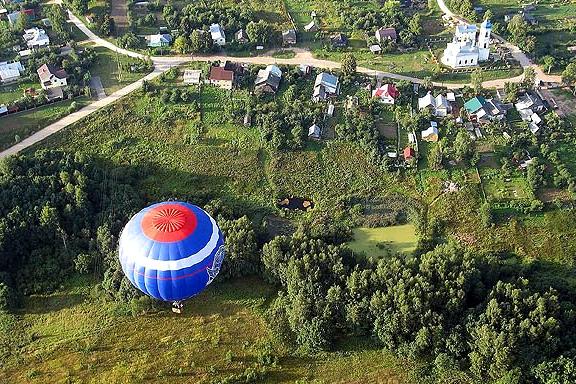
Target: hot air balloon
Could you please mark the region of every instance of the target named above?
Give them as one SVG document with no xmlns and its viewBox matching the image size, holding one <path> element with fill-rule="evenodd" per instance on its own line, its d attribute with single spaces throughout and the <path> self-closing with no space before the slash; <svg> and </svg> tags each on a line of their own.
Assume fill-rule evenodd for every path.
<svg viewBox="0 0 576 384">
<path fill-rule="evenodd" d="M 133 216 L 122 231 L 119 244 L 119 258 L 124 273 L 134 286 L 144 293 L 159 300 L 175 302 L 175 306 L 181 308 L 180 301 L 187 299 L 201 292 L 213 281 L 219 272 L 225 255 L 223 235 L 214 219 L 199 207 L 183 202 L 163 202 L 149 206 Z"/>
</svg>

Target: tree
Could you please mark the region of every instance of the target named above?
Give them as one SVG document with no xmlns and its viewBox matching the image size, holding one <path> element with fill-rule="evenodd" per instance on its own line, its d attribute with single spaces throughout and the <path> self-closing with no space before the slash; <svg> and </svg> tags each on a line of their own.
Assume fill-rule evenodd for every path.
<svg viewBox="0 0 576 384">
<path fill-rule="evenodd" d="M 18 16 L 16 21 L 14 25 L 14 29 L 17 31 L 22 31 L 29 28 L 31 25 L 30 21 L 27 15 L 23 12 L 21 12 Z"/>
<path fill-rule="evenodd" d="M 475 93 L 480 93 L 483 89 L 482 85 L 484 77 L 483 71 L 479 68 L 478 68 L 471 73 L 471 85 Z"/>
<path fill-rule="evenodd" d="M 346 53 L 343 57 L 341 63 L 341 70 L 343 75 L 346 76 L 352 76 L 356 73 L 357 65 L 356 59 L 354 55 L 350 53 Z"/>
<path fill-rule="evenodd" d="M 422 33 L 422 25 L 420 13 L 416 13 L 416 14 L 412 16 L 410 20 L 408 25 L 408 29 L 410 33 L 416 36 L 420 36 Z"/>
<path fill-rule="evenodd" d="M 536 73 L 533 67 L 525 67 L 524 71 L 524 75 L 523 84 L 526 89 L 533 89 L 535 85 L 536 81 Z"/>
<path fill-rule="evenodd" d="M 207 32 L 198 30 L 194 30 L 190 36 L 190 51 L 196 53 L 204 53 L 209 51 L 212 47 L 212 41 L 210 36 Z"/>
<path fill-rule="evenodd" d="M 64 41 L 68 41 L 70 38 L 70 34 L 67 28 L 68 25 L 67 20 L 68 18 L 65 9 L 60 5 L 53 5 L 49 7 L 48 17 L 52 23 L 52 28 L 59 38 Z"/>
<path fill-rule="evenodd" d="M 515 43 L 520 45 L 526 39 L 528 32 L 528 26 L 521 15 L 517 14 L 510 20 L 508 24 L 507 29 L 511 36 L 511 40 Z"/>
<path fill-rule="evenodd" d="M 190 39 L 183 35 L 181 35 L 176 38 L 174 42 L 173 47 L 178 53 L 183 54 L 187 53 L 191 50 L 190 49 L 191 44 Z"/>
<path fill-rule="evenodd" d="M 257 22 L 252 21 L 246 25 L 246 32 L 251 42 L 261 45 L 266 46 L 273 44 L 274 35 L 275 35 L 273 27 L 269 23 L 264 20 L 260 20 Z"/>
<path fill-rule="evenodd" d="M 507 376 L 519 366 L 524 365 L 529 368 L 536 362 L 541 361 L 542 356 L 550 355 L 556 352 L 560 344 L 561 340 L 558 297 L 555 292 L 551 289 L 543 293 L 533 293 L 528 287 L 528 280 L 520 279 L 513 283 L 506 283 L 499 281 L 489 294 L 484 311 L 470 325 L 470 343 L 471 351 L 469 355 L 471 370 L 479 379 L 495 381 Z"/>
<path fill-rule="evenodd" d="M 542 59 L 543 63 L 544 70 L 546 70 L 549 75 L 551 71 L 554 67 L 556 63 L 556 59 L 552 56 L 548 55 Z"/>
<path fill-rule="evenodd" d="M 479 212 L 482 223 L 484 227 L 488 227 L 492 224 L 493 220 L 492 210 L 489 203 L 488 202 L 484 202 L 481 206 Z"/>
<path fill-rule="evenodd" d="M 562 81 L 563 83 L 573 87 L 573 93 L 576 97 L 576 63 L 571 63 L 567 65 L 565 69 L 562 73 Z"/>
<path fill-rule="evenodd" d="M 453 146 L 453 150 L 455 158 L 458 162 L 461 162 L 467 160 L 471 157 L 473 149 L 473 142 L 468 133 L 464 130 L 460 129 L 457 134 Z"/>
<path fill-rule="evenodd" d="M 562 355 L 554 360 L 542 362 L 533 369 L 534 376 L 537 381 L 537 384 L 570 384 L 576 382 L 576 363 L 573 357 L 569 357 Z"/>
<path fill-rule="evenodd" d="M 231 221 L 223 219 L 218 220 L 223 233 L 226 239 L 226 261 L 223 265 L 221 275 L 226 278 L 255 274 L 260 271 L 260 255 L 254 229 L 252 223 L 246 215 L 239 219 Z"/>
<path fill-rule="evenodd" d="M 533 192 L 536 192 L 539 188 L 543 186 L 544 182 L 544 175 L 545 165 L 541 163 L 537 157 L 532 158 L 532 162 L 528 165 L 527 170 L 526 178 L 529 185 Z"/>
<path fill-rule="evenodd" d="M 88 0 L 72 0 L 72 8 L 76 10 L 79 14 L 84 15 L 88 13 Z"/>
<path fill-rule="evenodd" d="M 439 170 L 443 168 L 443 154 L 441 142 L 437 144 L 431 146 L 430 151 L 428 155 L 428 161 L 431 168 L 431 169 L 435 170 Z"/>
<path fill-rule="evenodd" d="M 484 14 L 483 19 L 484 20 L 494 20 L 494 16 L 493 12 L 489 9 L 487 9 Z"/>
</svg>

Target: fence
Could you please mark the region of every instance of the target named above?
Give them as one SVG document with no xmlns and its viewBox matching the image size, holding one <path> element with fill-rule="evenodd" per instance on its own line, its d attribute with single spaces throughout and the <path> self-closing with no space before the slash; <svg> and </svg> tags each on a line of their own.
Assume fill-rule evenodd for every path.
<svg viewBox="0 0 576 384">
<path fill-rule="evenodd" d="M 65 99 L 61 99 L 49 100 L 43 104 L 28 108 L 19 109 L 14 111 L 9 111 L 5 112 L 2 114 L 0 114 L 0 119 L 4 117 L 15 115 L 20 113 L 32 111 L 43 107 L 62 102 L 75 99 L 85 95 L 78 95 Z"/>
</svg>

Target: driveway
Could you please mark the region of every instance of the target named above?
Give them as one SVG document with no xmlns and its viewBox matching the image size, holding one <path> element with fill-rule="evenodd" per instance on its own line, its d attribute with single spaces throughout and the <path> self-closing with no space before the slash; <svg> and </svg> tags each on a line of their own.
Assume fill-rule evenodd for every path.
<svg viewBox="0 0 576 384">
<path fill-rule="evenodd" d="M 106 97 L 106 94 L 99 76 L 94 76 L 93 78 L 92 76 L 90 83 L 90 87 L 94 95 L 96 96 L 97 100 L 100 100 Z"/>
</svg>

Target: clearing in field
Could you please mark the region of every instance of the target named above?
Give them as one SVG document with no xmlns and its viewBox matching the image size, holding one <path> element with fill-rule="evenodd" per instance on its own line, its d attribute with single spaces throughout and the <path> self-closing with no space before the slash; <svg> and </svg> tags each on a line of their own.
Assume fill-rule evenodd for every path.
<svg viewBox="0 0 576 384">
<path fill-rule="evenodd" d="M 363 253 L 369 256 L 374 256 L 381 257 L 388 256 L 390 252 L 409 253 L 415 250 L 418 240 L 415 227 L 409 224 L 395 226 L 375 228 L 360 227 L 353 230 L 354 240 L 348 243 L 349 248 L 356 253 Z"/>
<path fill-rule="evenodd" d="M 133 382 L 214 383 L 252 367 L 263 367 L 268 357 L 277 359 L 277 364 L 266 365 L 267 372 L 262 382 L 277 383 L 291 383 L 297 380 L 323 383 L 346 382 L 375 382 L 380 379 L 400 384 L 410 382 L 406 376 L 413 365 L 365 342 L 350 340 L 340 347 L 346 353 L 326 353 L 308 358 L 287 356 L 285 348 L 274 341 L 262 314 L 276 293 L 275 288 L 254 278 L 216 284 L 195 298 L 188 300 L 183 315 L 176 315 L 160 305 L 156 310 L 143 314 L 135 303 L 123 302 L 111 303 L 96 295 L 95 282 L 72 278 L 68 287 L 55 294 L 27 297 L 23 308 L 14 315 L 0 312 L 0 348 L 3 358 L 0 362 L 0 383 L 88 382 L 124 383 Z"/>
</svg>

